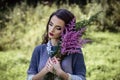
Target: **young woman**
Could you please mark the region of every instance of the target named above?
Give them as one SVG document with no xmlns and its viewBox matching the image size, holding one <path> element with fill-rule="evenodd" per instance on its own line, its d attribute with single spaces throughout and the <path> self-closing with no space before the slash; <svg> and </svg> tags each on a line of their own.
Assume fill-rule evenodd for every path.
<svg viewBox="0 0 120 80">
<path fill-rule="evenodd" d="M 27 72 L 28 75 L 27 80 L 86 80 L 86 67 L 84 62 L 84 58 L 81 50 L 80 48 L 79 53 L 75 54 L 73 54 L 65 55 L 64 58 L 51 57 L 49 56 L 51 53 L 51 51 L 55 51 L 56 47 L 61 39 L 61 33 L 65 31 L 65 25 L 70 23 L 70 21 L 71 21 L 75 18 L 73 14 L 69 11 L 65 9 L 60 9 L 53 13 L 52 13 L 47 24 L 46 31 L 44 35 L 43 41 L 42 44 L 36 47 L 35 48 L 33 53 L 32 56 L 29 68 Z M 56 77 L 52 77 L 53 75 L 51 74 L 55 74 Z"/>
</svg>

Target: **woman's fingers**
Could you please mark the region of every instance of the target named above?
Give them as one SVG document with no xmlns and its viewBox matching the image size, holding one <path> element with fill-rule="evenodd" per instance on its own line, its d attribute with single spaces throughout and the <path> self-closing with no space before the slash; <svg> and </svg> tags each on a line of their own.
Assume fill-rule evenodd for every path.
<svg viewBox="0 0 120 80">
<path fill-rule="evenodd" d="M 53 65 L 52 59 L 49 59 L 49 64 Z"/>
<path fill-rule="evenodd" d="M 53 58 L 49 58 L 46 64 L 46 70 L 47 68 L 48 72 L 50 72 L 54 73 L 53 69 L 57 71 L 57 69 L 61 69 L 59 61 L 61 59 L 54 57 Z"/>
<path fill-rule="evenodd" d="M 59 58 L 56 59 L 59 61 L 61 61 L 61 59 Z"/>
<path fill-rule="evenodd" d="M 53 72 L 53 61 L 52 63 L 51 58 L 49 58 L 46 64 L 47 69 L 49 72 Z"/>
<path fill-rule="evenodd" d="M 60 58 L 53 57 L 52 61 L 54 62 L 52 63 L 56 63 L 54 64 L 59 63 Z"/>
</svg>

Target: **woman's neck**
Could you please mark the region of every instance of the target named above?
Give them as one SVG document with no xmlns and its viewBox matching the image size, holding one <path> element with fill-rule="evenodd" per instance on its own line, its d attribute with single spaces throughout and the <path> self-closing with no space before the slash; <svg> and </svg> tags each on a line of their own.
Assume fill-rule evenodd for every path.
<svg viewBox="0 0 120 80">
<path fill-rule="evenodd" d="M 57 46 L 58 44 L 58 40 L 56 39 L 51 39 L 51 42 L 52 46 Z"/>
</svg>

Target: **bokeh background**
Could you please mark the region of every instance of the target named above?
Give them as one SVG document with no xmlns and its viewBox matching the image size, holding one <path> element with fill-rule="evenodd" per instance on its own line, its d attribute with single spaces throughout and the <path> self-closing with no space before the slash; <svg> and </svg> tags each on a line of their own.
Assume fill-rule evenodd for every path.
<svg viewBox="0 0 120 80">
<path fill-rule="evenodd" d="M 83 37 L 90 38 L 93 42 L 86 45 L 82 48 L 85 60 L 87 71 L 87 75 L 86 73 L 87 80 L 120 80 L 120 1 L 118 0 L 0 0 L 0 80 L 25 80 L 26 78 L 26 73 L 29 66 L 31 56 L 35 46 L 39 45 L 41 42 L 42 38 L 41 38 L 46 26 L 50 14 L 60 8 L 64 8 L 70 10 L 76 16 L 77 22 L 82 20 L 87 19 L 91 16 L 100 11 L 104 12 L 100 13 L 95 22 L 94 22 L 90 25 L 87 26 L 86 35 Z"/>
</svg>

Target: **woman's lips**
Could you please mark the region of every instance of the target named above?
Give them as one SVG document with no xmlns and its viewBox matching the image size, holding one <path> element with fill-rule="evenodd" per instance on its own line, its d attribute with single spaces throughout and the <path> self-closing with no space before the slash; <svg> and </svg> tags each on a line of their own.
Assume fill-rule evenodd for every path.
<svg viewBox="0 0 120 80">
<path fill-rule="evenodd" d="M 52 33 L 48 33 L 51 35 L 49 36 L 54 36 L 54 34 Z"/>
</svg>

